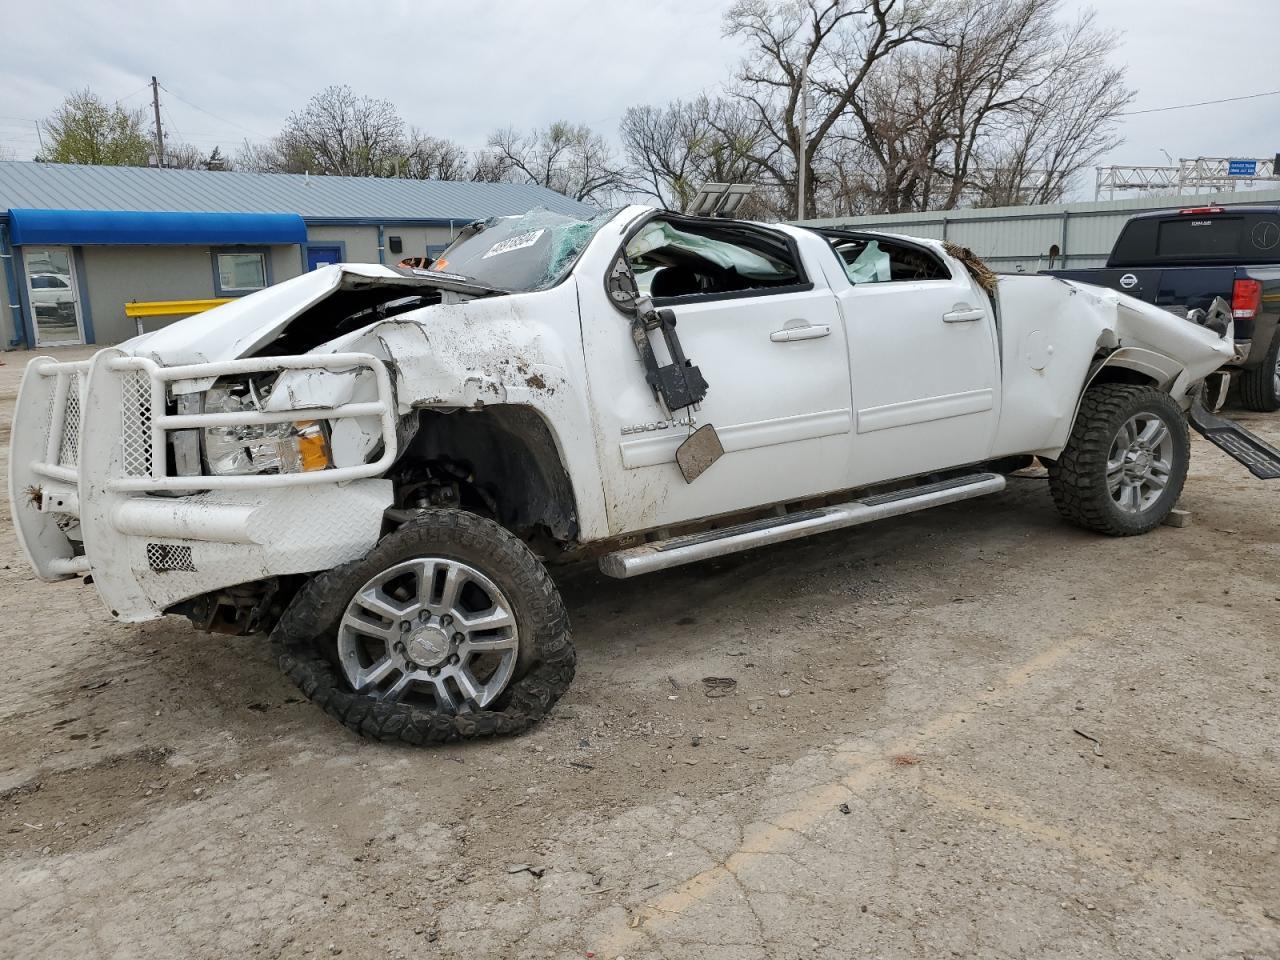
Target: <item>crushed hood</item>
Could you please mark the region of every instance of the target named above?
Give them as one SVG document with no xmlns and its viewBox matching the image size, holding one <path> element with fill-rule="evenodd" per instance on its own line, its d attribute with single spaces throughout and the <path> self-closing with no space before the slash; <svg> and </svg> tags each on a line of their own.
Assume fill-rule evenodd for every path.
<svg viewBox="0 0 1280 960">
<path fill-rule="evenodd" d="M 120 349 L 130 355 L 145 356 L 165 366 L 226 360 L 253 355 L 282 334 L 296 318 L 340 290 L 356 290 L 375 287 L 393 292 L 402 287 L 406 297 L 429 287 L 473 294 L 491 292 L 447 275 L 421 271 L 410 274 L 378 264 L 338 264 L 323 267 L 132 339 L 120 345 Z"/>
</svg>

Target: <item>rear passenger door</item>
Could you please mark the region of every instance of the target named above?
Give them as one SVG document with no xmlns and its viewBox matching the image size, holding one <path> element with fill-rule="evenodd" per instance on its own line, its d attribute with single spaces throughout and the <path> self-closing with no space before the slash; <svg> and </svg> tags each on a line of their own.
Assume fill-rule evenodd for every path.
<svg viewBox="0 0 1280 960">
<path fill-rule="evenodd" d="M 827 233 L 843 271 L 831 280 L 848 330 L 855 435 L 848 479 L 850 487 L 916 475 L 986 459 L 993 444 L 999 411 L 998 344 L 990 300 L 960 263 L 907 239 L 857 233 Z"/>
</svg>

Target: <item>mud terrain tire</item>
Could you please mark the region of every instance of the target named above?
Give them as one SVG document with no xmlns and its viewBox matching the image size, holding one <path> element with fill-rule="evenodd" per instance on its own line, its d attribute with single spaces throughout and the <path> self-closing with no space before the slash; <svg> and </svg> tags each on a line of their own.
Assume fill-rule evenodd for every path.
<svg viewBox="0 0 1280 960">
<path fill-rule="evenodd" d="M 1129 536 L 1147 533 L 1162 522 L 1176 504 L 1186 479 L 1190 445 L 1187 423 L 1179 407 L 1168 394 L 1153 387 L 1124 384 L 1102 384 L 1091 387 L 1085 392 L 1069 441 L 1057 460 L 1048 464 L 1050 491 L 1059 513 L 1071 523 L 1110 536 Z M 1118 502 L 1108 481 L 1108 463 L 1122 430 L 1133 417 L 1157 417 L 1166 426 L 1171 447 L 1171 469 L 1162 491 L 1149 503 L 1136 510 L 1125 510 Z"/>
<path fill-rule="evenodd" d="M 417 745 L 521 732 L 545 715 L 567 689 L 574 675 L 575 655 L 563 601 L 543 565 L 522 541 L 492 521 L 459 510 L 431 509 L 388 535 L 363 558 L 312 577 L 291 601 L 270 636 L 281 669 L 306 696 L 351 730 L 371 739 Z M 501 695 L 486 708 L 448 713 L 410 702 L 385 700 L 354 692 L 337 660 L 337 635 L 342 618 L 354 594 L 373 577 L 395 564 L 425 555 L 455 559 L 479 569 L 500 588 L 513 607 L 521 643 L 515 671 Z"/>
<path fill-rule="evenodd" d="M 1280 328 L 1273 333 L 1272 341 L 1262 364 L 1258 367 L 1243 371 L 1240 377 L 1240 402 L 1248 410 L 1262 412 L 1274 412 L 1280 408 Z"/>
</svg>

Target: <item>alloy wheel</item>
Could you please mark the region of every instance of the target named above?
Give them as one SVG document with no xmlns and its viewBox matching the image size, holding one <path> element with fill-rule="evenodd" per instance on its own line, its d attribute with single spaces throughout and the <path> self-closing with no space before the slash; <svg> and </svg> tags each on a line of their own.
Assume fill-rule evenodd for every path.
<svg viewBox="0 0 1280 960">
<path fill-rule="evenodd" d="M 1127 420 L 1114 438 L 1107 461 L 1107 481 L 1112 497 L 1121 510 L 1131 513 L 1140 513 L 1151 507 L 1161 496 L 1168 484 L 1173 471 L 1174 441 L 1169 426 L 1155 413 L 1139 412 Z"/>
<path fill-rule="evenodd" d="M 511 603 L 491 579 L 467 564 L 449 558 L 423 557 L 396 564 L 367 581 L 351 599 L 340 623 L 337 640 L 340 664 L 353 690 L 388 701 L 418 701 L 450 714 L 486 707 L 499 697 L 511 679 L 519 651 L 519 632 Z"/>
</svg>

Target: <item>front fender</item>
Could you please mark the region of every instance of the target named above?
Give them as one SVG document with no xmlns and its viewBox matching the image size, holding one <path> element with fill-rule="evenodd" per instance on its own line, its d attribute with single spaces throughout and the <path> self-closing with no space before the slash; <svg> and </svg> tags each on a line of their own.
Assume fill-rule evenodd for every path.
<svg viewBox="0 0 1280 960">
<path fill-rule="evenodd" d="M 429 306 L 382 321 L 326 344 L 316 351 L 366 352 L 384 360 L 393 374 L 398 413 L 408 421 L 421 410 L 480 411 L 495 405 L 530 407 L 548 427 L 572 487 L 580 539 L 589 540 L 608 536 L 602 482 L 595 450 L 580 333 L 576 284 L 572 278 L 548 290 Z M 343 396 L 358 402 L 369 388 L 355 372 L 348 376 L 332 374 L 279 382 L 273 396 L 288 397 L 289 405 L 323 405 Z M 354 420 L 349 429 L 362 431 L 360 436 L 333 437 L 335 457 L 371 453 L 369 432 Z"/>
</svg>

